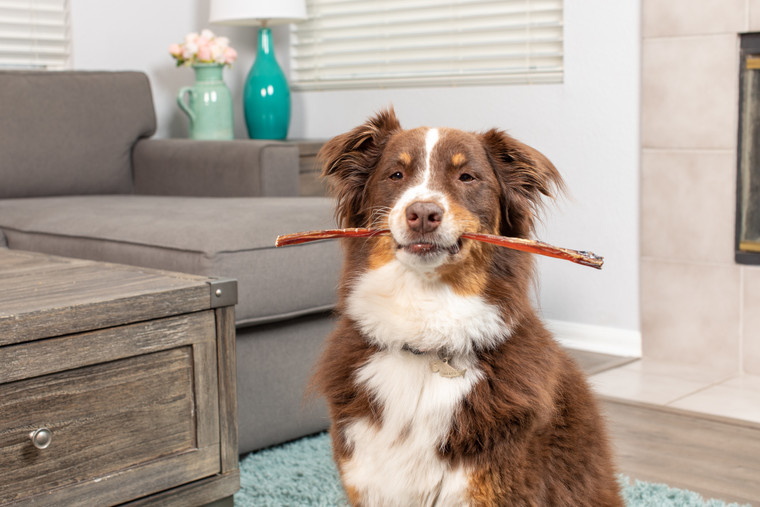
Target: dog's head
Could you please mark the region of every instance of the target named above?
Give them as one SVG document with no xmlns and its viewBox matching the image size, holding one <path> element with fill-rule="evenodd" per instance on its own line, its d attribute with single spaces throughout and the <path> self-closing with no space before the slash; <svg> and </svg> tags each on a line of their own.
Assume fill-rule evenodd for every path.
<svg viewBox="0 0 760 507">
<path fill-rule="evenodd" d="M 412 268 L 429 271 L 460 263 L 483 249 L 461 239 L 463 232 L 476 232 L 528 238 L 531 234 L 543 196 L 551 196 L 554 189 L 562 188 L 562 180 L 554 166 L 540 153 L 499 130 L 493 129 L 483 133 L 472 133 L 448 128 L 403 130 L 391 108 L 379 113 L 360 126 L 329 141 L 320 152 L 324 173 L 338 201 L 336 215 L 342 227 L 390 228 L 393 239 L 386 240 L 380 257 L 389 260 L 393 258 Z"/>
</svg>

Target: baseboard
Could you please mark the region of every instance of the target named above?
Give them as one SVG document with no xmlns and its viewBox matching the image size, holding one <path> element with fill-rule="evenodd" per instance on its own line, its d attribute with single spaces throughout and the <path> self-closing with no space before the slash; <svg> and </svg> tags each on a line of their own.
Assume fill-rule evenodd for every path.
<svg viewBox="0 0 760 507">
<path fill-rule="evenodd" d="M 620 356 L 641 357 L 641 332 L 625 329 L 554 320 L 546 320 L 547 326 L 561 345 L 570 348 Z"/>
</svg>

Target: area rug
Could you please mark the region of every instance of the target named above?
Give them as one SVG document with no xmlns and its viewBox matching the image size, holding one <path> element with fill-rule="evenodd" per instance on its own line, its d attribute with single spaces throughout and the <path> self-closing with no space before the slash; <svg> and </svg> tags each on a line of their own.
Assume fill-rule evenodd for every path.
<svg viewBox="0 0 760 507">
<path fill-rule="evenodd" d="M 323 433 L 247 455 L 240 463 L 241 477 L 241 490 L 234 496 L 235 507 L 278 507 L 282 506 L 303 507 L 309 506 L 322 507 L 348 506 L 346 498 L 342 489 L 336 468 L 332 460 L 329 434 Z M 666 485 L 632 480 L 621 475 L 620 480 L 622 491 L 627 507 L 739 507 L 737 503 L 728 504 L 719 500 L 705 500 L 697 493 L 670 487 Z"/>
</svg>

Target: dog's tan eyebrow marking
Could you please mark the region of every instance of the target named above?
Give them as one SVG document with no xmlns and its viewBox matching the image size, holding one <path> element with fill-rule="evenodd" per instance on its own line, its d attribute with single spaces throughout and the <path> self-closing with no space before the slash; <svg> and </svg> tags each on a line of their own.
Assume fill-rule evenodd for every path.
<svg viewBox="0 0 760 507">
<path fill-rule="evenodd" d="M 465 156 L 463 153 L 457 152 L 459 153 L 456 153 L 452 156 L 451 161 L 452 165 L 459 167 L 460 166 L 464 165 L 467 161 Z"/>
<path fill-rule="evenodd" d="M 401 152 L 399 156 L 399 161 L 405 165 L 410 165 L 412 161 L 411 155 L 407 152 Z"/>
</svg>

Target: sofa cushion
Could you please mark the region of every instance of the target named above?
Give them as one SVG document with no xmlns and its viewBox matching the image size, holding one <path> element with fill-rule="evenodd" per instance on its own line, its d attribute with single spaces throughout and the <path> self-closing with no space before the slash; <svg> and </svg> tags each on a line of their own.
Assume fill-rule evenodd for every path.
<svg viewBox="0 0 760 507">
<path fill-rule="evenodd" d="M 132 190 L 131 156 L 132 147 L 141 136 L 149 136 L 155 131 L 156 123 L 150 86 L 147 75 L 135 72 L 64 72 L 0 71 L 0 102 L 2 109 L 0 116 L 0 198 L 81 194 L 128 193 Z"/>
<path fill-rule="evenodd" d="M 274 242 L 278 234 L 332 227 L 333 202 L 326 198 L 217 198 L 111 195 L 10 199 L 0 200 L 0 227 L 10 248 L 211 276 L 231 277 L 238 280 L 239 303 L 236 309 L 236 319 L 239 326 L 282 319 L 328 309 L 334 305 L 341 258 L 337 241 L 327 241 L 275 249 Z"/>
</svg>

